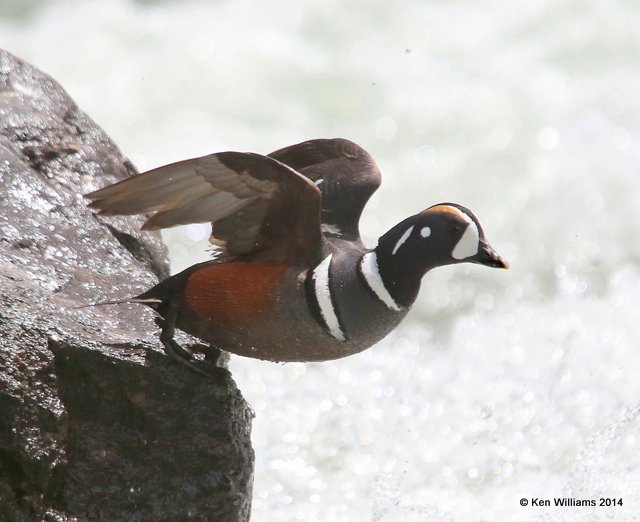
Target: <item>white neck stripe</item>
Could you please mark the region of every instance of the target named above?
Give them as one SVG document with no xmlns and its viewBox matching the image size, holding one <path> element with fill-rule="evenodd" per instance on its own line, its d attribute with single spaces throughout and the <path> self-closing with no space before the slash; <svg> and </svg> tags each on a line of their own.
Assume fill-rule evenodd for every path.
<svg viewBox="0 0 640 522">
<path fill-rule="evenodd" d="M 331 253 L 313 270 L 312 275 L 314 286 L 314 290 L 321 316 L 330 334 L 339 341 L 345 341 L 346 339 L 340 325 L 332 299 L 330 289 L 330 270 L 332 255 Z"/>
<path fill-rule="evenodd" d="M 366 254 L 361 258 L 360 267 L 361 271 L 366 283 L 378 298 L 381 301 L 390 309 L 394 311 L 399 311 L 402 309 L 395 301 L 388 291 L 380 275 L 378 267 L 377 256 L 373 251 Z"/>
<path fill-rule="evenodd" d="M 398 250 L 407 240 L 413 231 L 414 225 L 413 225 L 407 229 L 399 239 L 396 244 L 392 252 L 392 255 L 395 255 Z"/>
</svg>

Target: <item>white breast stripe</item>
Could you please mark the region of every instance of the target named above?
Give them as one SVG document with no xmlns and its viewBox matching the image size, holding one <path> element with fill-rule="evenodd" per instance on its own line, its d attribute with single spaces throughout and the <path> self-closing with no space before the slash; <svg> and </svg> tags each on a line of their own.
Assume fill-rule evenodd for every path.
<svg viewBox="0 0 640 522">
<path fill-rule="evenodd" d="M 399 248 L 404 244 L 411 234 L 413 230 L 414 226 L 413 224 L 412 226 L 407 229 L 399 239 L 394 248 L 391 255 L 395 255 Z"/>
<path fill-rule="evenodd" d="M 331 297 L 330 286 L 330 270 L 332 255 L 329 255 L 314 269 L 313 274 L 314 290 L 320 311 L 323 319 L 331 335 L 340 341 L 345 341 L 345 337 L 340 325 Z"/>
<path fill-rule="evenodd" d="M 400 311 L 401 309 L 390 294 L 387 289 L 380 275 L 378 267 L 376 252 L 369 252 L 362 257 L 360 264 L 361 271 L 368 286 L 383 303 L 390 309 L 396 311 Z"/>
<path fill-rule="evenodd" d="M 478 228 L 475 222 L 471 221 L 460 239 L 454 248 L 451 255 L 455 259 L 460 260 L 465 259 L 474 255 L 477 254 L 479 247 L 479 242 L 480 238 Z"/>
</svg>

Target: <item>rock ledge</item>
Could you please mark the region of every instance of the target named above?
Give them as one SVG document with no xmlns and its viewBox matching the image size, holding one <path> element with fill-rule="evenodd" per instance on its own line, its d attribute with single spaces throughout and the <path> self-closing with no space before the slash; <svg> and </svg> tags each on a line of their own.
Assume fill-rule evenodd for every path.
<svg viewBox="0 0 640 522">
<path fill-rule="evenodd" d="M 245 521 L 249 519 L 254 457 L 250 442 L 251 412 L 227 371 L 221 370 L 218 378 L 207 379 L 172 362 L 163 354 L 151 311 L 130 305 L 75 309 L 82 304 L 128 296 L 148 288 L 169 272 L 160 236 L 138 232 L 143 218 L 114 218 L 106 225 L 86 208 L 81 194 L 134 174 L 134 168 L 100 128 L 82 112 L 53 79 L 6 52 L 0 51 L 0 520 L 25 521 L 54 520 L 148 521 L 175 520 Z"/>
</svg>

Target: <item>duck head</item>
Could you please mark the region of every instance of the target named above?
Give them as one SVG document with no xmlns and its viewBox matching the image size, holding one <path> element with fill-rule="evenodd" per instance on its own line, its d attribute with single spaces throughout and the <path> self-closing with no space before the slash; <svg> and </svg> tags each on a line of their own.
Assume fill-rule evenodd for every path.
<svg viewBox="0 0 640 522">
<path fill-rule="evenodd" d="M 507 269 L 509 265 L 489 244 L 479 220 L 469 209 L 455 203 L 439 203 L 404 220 L 383 235 L 374 251 L 380 276 L 394 300 L 402 306 L 409 306 L 416 298 L 422 277 L 427 271 L 440 266 L 463 263 L 473 263 L 495 268 Z"/>
</svg>

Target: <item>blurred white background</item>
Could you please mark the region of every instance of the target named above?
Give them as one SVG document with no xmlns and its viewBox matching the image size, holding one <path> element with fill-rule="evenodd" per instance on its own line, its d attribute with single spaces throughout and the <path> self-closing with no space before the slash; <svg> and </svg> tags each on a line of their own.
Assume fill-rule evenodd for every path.
<svg viewBox="0 0 640 522">
<path fill-rule="evenodd" d="M 366 147 L 384 171 L 383 185 L 366 210 L 362 225 L 368 244 L 404 217 L 440 201 L 456 201 L 475 210 L 495 248 L 513 264 L 509 273 L 468 266 L 448 267 L 426 275 L 418 304 L 400 329 L 372 349 L 347 359 L 319 364 L 276 364 L 233 357 L 231 367 L 240 388 L 256 412 L 253 435 L 256 458 L 253 521 L 633 520 L 640 511 L 640 266 L 640 4 L 630 0 L 507 0 L 307 1 L 0 0 L 0 45 L 51 74 L 110 135 L 140 170 L 220 150 L 267 152 L 314 137 L 347 137 Z M 205 258 L 206 227 L 196 225 L 167 232 L 174 272 Z M 624 506 L 567 508 L 520 506 L 521 497 L 623 498 Z"/>
</svg>

